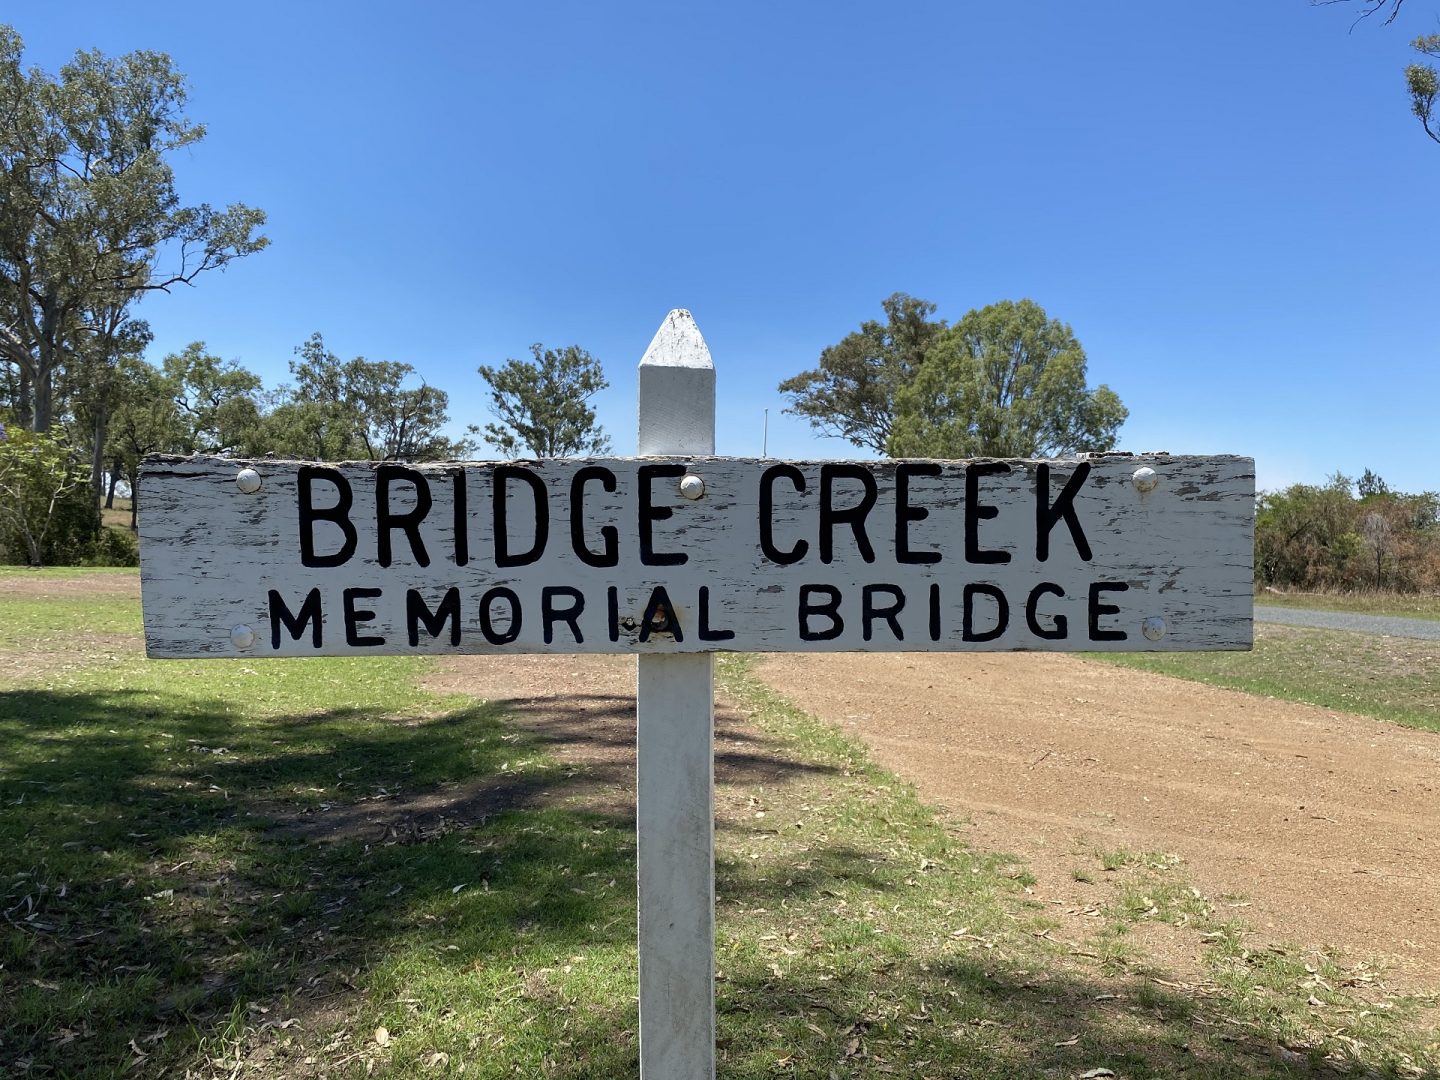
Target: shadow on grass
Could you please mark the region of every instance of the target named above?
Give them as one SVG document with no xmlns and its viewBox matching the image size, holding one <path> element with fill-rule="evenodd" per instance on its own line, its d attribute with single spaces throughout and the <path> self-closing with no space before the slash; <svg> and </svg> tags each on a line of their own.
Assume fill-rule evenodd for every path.
<svg viewBox="0 0 1440 1080">
<path fill-rule="evenodd" d="M 328 1067 L 376 1065 L 376 1075 L 413 1075 L 434 1051 L 529 1075 L 570 1078 L 636 1075 L 634 841 L 628 822 L 566 796 L 608 783 L 624 786 L 632 772 L 633 706 L 611 697 L 555 697 L 523 727 L 506 718 L 526 703 L 474 704 L 434 717 L 385 718 L 355 708 L 241 719 L 226 702 L 119 689 L 84 692 L 24 690 L 0 694 L 0 913 L 0 1068 L 25 1076 L 130 1077 L 209 1069 L 273 1076 L 308 1075 L 307 1056 Z M 858 947 L 829 951 L 841 970 L 776 972 L 768 956 L 736 957 L 718 991 L 722 1076 L 1070 1076 L 1101 1066 L 1127 1077 L 1271 1077 L 1327 1075 L 1320 1066 L 1258 1039 L 1192 1000 L 1149 985 L 1115 998 L 1113 982 L 960 954 L 927 964 Z M 842 893 L 887 908 L 901 901 L 903 872 L 860 843 L 823 841 L 776 875 L 718 866 L 723 901 L 780 912 L 790 906 L 820 908 Z M 730 781 L 823 775 L 830 770 L 792 761 L 764 736 L 727 726 Z M 431 1041 L 381 1053 L 351 1030 L 367 1009 L 397 1009 Z M 586 965 L 608 965 L 609 979 L 591 977 Z"/>
<path fill-rule="evenodd" d="M 744 972 L 720 985 L 719 1007 L 726 1075 L 763 1076 L 768 1064 L 772 1075 L 966 1077 L 1008 1080 L 1036 1077 L 1112 1076 L 1135 1080 L 1183 1077 L 1215 1080 L 1351 1076 L 1320 1059 L 1276 1045 L 1188 997 L 1140 980 L 1123 987 L 1059 970 L 1019 970 L 1003 961 L 957 957 L 929 965 L 902 960 L 887 966 L 822 981 L 812 973 L 786 974 Z M 767 1029 L 770 1049 L 751 1032 Z M 861 996 L 848 989 L 855 982 L 871 988 Z"/>
<path fill-rule="evenodd" d="M 438 716 L 390 718 L 352 707 L 259 718 L 240 716 L 226 700 L 118 688 L 104 691 L 18 690 L 0 693 L 0 799 L 6 807 L 0 822 L 0 1010 L 6 1017 L 0 1064 L 16 1071 L 91 1076 L 145 1073 L 216 1051 L 240 1009 L 286 997 L 319 1000 L 351 988 L 351 979 L 399 950 L 437 951 L 436 962 L 482 969 L 494 964 L 544 964 L 544 958 L 611 946 L 634 951 L 633 808 L 603 814 L 569 798 L 600 786 L 633 784 L 633 702 L 575 695 L 550 702 L 564 721 L 527 727 L 507 722 L 504 704 L 473 704 Z M 729 734 L 758 748 L 727 755 L 726 767 L 738 777 L 815 770 L 764 750 L 748 733 Z M 587 742 L 607 749 L 559 765 L 546 751 Z"/>
</svg>

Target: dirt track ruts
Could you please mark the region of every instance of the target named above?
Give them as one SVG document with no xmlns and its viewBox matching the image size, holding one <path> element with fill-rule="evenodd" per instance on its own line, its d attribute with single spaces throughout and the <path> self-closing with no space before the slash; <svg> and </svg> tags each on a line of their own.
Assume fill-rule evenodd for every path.
<svg viewBox="0 0 1440 1080">
<path fill-rule="evenodd" d="M 1440 972 L 1440 736 L 1358 716 L 1225 690 L 1070 657 L 1014 654 L 788 655 L 766 656 L 757 665 L 757 674 L 794 703 L 869 743 L 878 761 L 916 784 L 923 797 L 971 821 L 975 845 L 1021 856 L 1038 876 L 1037 895 L 1074 898 L 1086 888 L 1071 873 L 1099 848 L 1178 854 L 1186 879 L 1211 897 L 1241 896 L 1249 905 L 1235 912 L 1262 936 L 1311 948 L 1338 945 L 1351 960 L 1382 959 L 1407 983 L 1435 988 Z"/>
</svg>

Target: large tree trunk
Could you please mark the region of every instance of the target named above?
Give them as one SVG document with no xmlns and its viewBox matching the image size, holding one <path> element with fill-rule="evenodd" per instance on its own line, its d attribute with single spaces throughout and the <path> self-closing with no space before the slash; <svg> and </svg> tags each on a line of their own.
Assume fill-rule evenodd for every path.
<svg viewBox="0 0 1440 1080">
<path fill-rule="evenodd" d="M 108 486 L 104 509 L 113 509 L 116 490 L 121 477 L 123 466 L 123 461 L 120 457 L 116 457 L 109 472 Z"/>
<path fill-rule="evenodd" d="M 36 434 L 50 431 L 54 419 L 53 412 L 54 380 L 60 357 L 60 335 L 62 322 L 54 296 L 48 296 L 43 301 L 39 328 L 40 332 L 36 355 L 33 359 L 33 414 L 31 428 Z"/>
<path fill-rule="evenodd" d="M 21 427 L 27 430 L 33 430 L 33 387 L 29 370 L 24 365 L 20 365 L 19 370 L 18 396 L 16 407 L 17 419 Z"/>
<path fill-rule="evenodd" d="M 138 467 L 129 478 L 131 493 L 131 508 L 130 527 L 132 532 L 138 532 L 138 521 L 139 487 L 138 480 L 139 472 Z"/>
<path fill-rule="evenodd" d="M 32 391 L 33 410 L 30 426 L 31 430 L 37 433 L 45 433 L 49 431 L 53 423 L 53 369 L 45 369 L 38 373 L 39 377 L 33 382 Z"/>
<path fill-rule="evenodd" d="M 97 505 L 103 493 L 104 462 L 103 457 L 106 446 L 108 422 L 108 404 L 102 399 L 94 402 L 92 406 L 93 412 L 90 481 L 91 491 Z"/>
</svg>

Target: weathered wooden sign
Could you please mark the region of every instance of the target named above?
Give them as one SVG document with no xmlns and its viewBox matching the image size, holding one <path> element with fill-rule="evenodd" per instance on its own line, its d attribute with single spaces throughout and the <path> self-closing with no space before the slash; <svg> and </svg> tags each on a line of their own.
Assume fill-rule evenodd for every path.
<svg viewBox="0 0 1440 1080">
<path fill-rule="evenodd" d="M 145 631 L 150 656 L 526 652 L 1090 650 L 1207 650 L 1251 646 L 1253 462 L 1249 458 L 1108 455 L 1075 461 L 790 461 L 708 458 L 515 461 L 430 465 L 156 458 L 146 463 L 141 521 Z"/>
<path fill-rule="evenodd" d="M 714 449 L 716 372 L 690 312 L 676 309 L 662 323 L 639 368 L 639 459 L 410 465 L 156 458 L 146 464 L 140 517 L 143 603 L 148 653 L 156 657 L 497 652 L 636 652 L 637 660 L 637 828 L 641 1080 L 714 1080 L 713 651 L 1036 649 L 1040 650 L 1245 649 L 1251 643 L 1253 463 L 1249 458 L 1109 455 L 1078 461 L 785 462 L 707 457 Z"/>
</svg>

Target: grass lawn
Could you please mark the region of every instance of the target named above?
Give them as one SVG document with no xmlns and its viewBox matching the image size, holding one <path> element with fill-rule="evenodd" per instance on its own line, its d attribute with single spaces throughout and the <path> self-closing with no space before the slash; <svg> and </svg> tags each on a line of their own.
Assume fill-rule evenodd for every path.
<svg viewBox="0 0 1440 1080">
<path fill-rule="evenodd" d="M 1254 604 L 1261 606 L 1276 606 L 1307 609 L 1440 620 L 1440 595 L 1424 595 L 1381 592 L 1341 594 L 1305 593 L 1272 593 L 1257 591 Z"/>
<path fill-rule="evenodd" d="M 1440 732 L 1440 642 L 1257 623 L 1254 650 L 1248 653 L 1163 653 L 1095 654 L 1095 658 L 1134 668 L 1375 717 L 1412 727 Z"/>
<path fill-rule="evenodd" d="M 0 1074 L 78 1077 L 623 1077 L 637 1074 L 633 829 L 597 803 L 533 798 L 567 771 L 517 719 L 473 698 L 436 696 L 417 685 L 430 663 L 413 659 L 145 662 L 132 645 L 87 652 L 83 627 L 138 628 L 133 601 L 67 594 L 21 603 L 6 599 L 0 578 L 0 913 Z M 1094 875 L 1108 884 L 1093 919 L 1062 918 L 1014 858 L 980 851 L 849 740 L 779 700 L 753 680 L 742 657 L 723 659 L 720 682 L 752 719 L 756 747 L 785 779 L 726 795 L 717 838 L 719 1075 L 724 1077 L 1263 1077 L 1327 1076 L 1332 1065 L 1390 1077 L 1425 1077 L 1440 1065 L 1432 1000 L 1395 995 L 1362 959 L 1248 947 L 1244 927 L 1184 883 L 1184 868 L 1162 853 L 1095 852 Z M 1199 974 L 1175 976 L 1139 940 L 1161 929 L 1202 960 Z M 431 808 L 379 829 L 356 827 L 357 812 L 418 799 Z"/>
<path fill-rule="evenodd" d="M 131 520 L 131 502 L 128 498 L 116 497 L 113 507 L 106 509 L 102 507 L 101 516 L 103 526 L 129 531 Z"/>
</svg>

